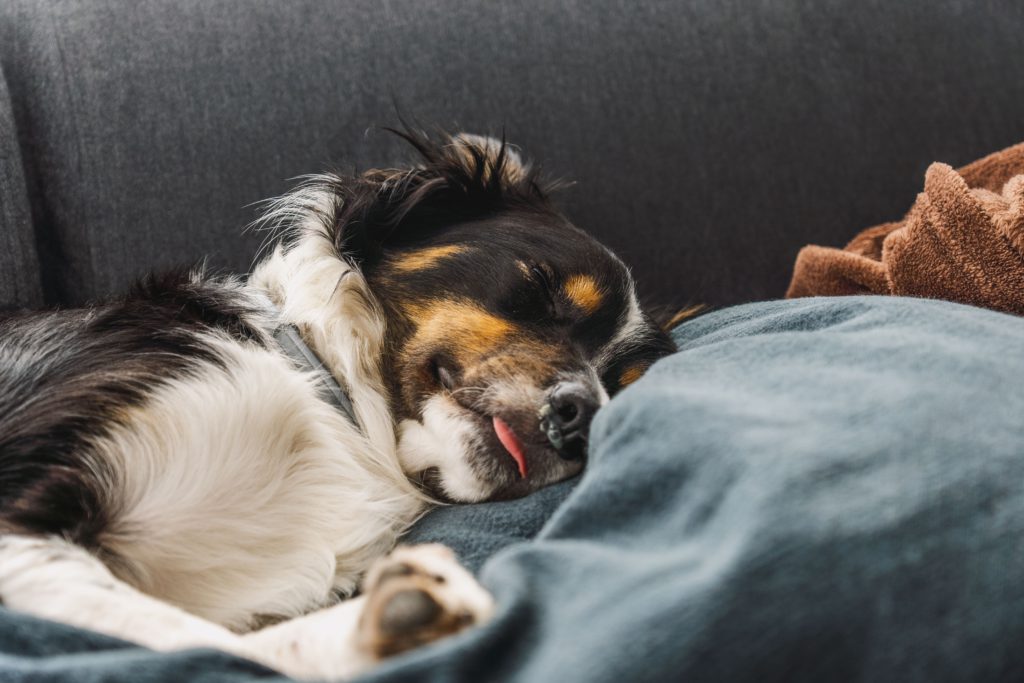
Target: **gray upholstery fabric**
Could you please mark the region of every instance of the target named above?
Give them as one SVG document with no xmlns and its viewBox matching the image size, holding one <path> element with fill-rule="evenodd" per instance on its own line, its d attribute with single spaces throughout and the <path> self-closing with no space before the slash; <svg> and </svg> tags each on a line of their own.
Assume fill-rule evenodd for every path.
<svg viewBox="0 0 1024 683">
<path fill-rule="evenodd" d="M 28 307 L 40 305 L 43 301 L 38 262 L 25 183 L 6 83 L 0 69 L 0 307 L 13 306 Z"/>
<path fill-rule="evenodd" d="M 645 286 L 665 300 L 725 303 L 782 295 L 798 247 L 807 242 L 841 243 L 864 225 L 899 217 L 915 197 L 926 163 L 938 158 L 956 165 L 1024 138 L 1024 96 L 1015 83 L 1024 66 L 1020 44 L 1024 5 L 1019 2 L 832 0 L 817 2 L 519 0 L 493 3 L 434 0 L 268 1 L 12 0 L 0 4 L 6 39 L 0 42 L 0 56 L 12 93 L 50 301 L 77 302 L 118 289 L 134 274 L 158 265 L 209 257 L 214 264 L 246 269 L 261 237 L 238 232 L 256 214 L 250 203 L 287 189 L 289 177 L 334 165 L 363 167 L 395 160 L 398 146 L 370 126 L 394 123 L 393 99 L 425 121 L 483 131 L 501 129 L 559 175 L 580 181 L 564 198 L 571 216 L 623 253 Z"/>
</svg>

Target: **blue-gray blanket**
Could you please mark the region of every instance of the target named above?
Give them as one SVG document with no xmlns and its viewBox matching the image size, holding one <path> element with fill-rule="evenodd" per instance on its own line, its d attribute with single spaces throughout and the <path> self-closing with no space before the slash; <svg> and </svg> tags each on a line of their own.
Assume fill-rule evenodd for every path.
<svg viewBox="0 0 1024 683">
<path fill-rule="evenodd" d="M 772 681 L 1024 681 L 1024 319 L 948 303 L 892 298 L 846 298 L 764 303 L 723 310 L 690 322 L 677 332 L 681 352 L 661 362 L 601 412 L 593 427 L 590 463 L 583 477 L 517 502 L 439 509 L 412 531 L 412 540 L 442 540 L 456 548 L 498 598 L 501 612 L 489 625 L 389 661 L 364 678 L 368 681 Z M 259 667 L 208 650 L 159 655 L 108 638 L 0 611 L 0 681 L 246 681 L 275 676 Z"/>
</svg>

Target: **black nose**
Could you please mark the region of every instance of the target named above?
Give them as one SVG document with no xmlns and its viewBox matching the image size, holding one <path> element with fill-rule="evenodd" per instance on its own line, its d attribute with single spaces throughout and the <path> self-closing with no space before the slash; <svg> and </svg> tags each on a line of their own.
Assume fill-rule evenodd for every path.
<svg viewBox="0 0 1024 683">
<path fill-rule="evenodd" d="M 576 383 L 562 383 L 555 386 L 548 395 L 548 400 L 541 412 L 541 429 L 561 457 L 568 460 L 578 459 L 583 455 L 590 423 L 598 407 L 597 397 L 583 385 Z"/>
</svg>

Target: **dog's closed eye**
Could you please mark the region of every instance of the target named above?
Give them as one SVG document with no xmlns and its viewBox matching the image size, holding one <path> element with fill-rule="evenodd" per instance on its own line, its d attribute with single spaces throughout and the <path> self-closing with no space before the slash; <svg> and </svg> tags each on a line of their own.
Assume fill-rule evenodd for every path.
<svg viewBox="0 0 1024 683">
<path fill-rule="evenodd" d="M 438 384 L 448 391 L 452 391 L 455 386 L 455 381 L 452 373 L 449 369 L 447 362 L 442 358 L 438 356 L 433 356 L 429 363 L 431 372 Z"/>
<path fill-rule="evenodd" d="M 536 265 L 530 266 L 530 278 L 543 296 L 547 306 L 547 311 L 549 315 L 554 316 L 557 311 L 553 290 L 553 274 L 546 266 Z"/>
</svg>

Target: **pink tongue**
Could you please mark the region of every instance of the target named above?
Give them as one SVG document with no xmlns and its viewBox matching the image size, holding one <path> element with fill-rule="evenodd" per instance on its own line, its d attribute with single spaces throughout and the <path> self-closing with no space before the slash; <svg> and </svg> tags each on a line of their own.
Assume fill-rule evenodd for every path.
<svg viewBox="0 0 1024 683">
<path fill-rule="evenodd" d="M 523 447 L 521 443 L 510 426 L 497 416 L 493 416 L 493 423 L 494 429 L 498 438 L 517 464 L 521 477 L 526 479 L 527 473 L 527 469 L 525 455 Z"/>
</svg>

